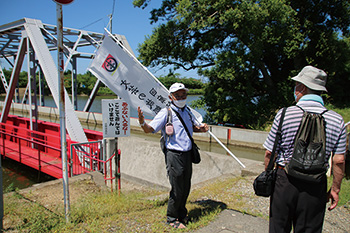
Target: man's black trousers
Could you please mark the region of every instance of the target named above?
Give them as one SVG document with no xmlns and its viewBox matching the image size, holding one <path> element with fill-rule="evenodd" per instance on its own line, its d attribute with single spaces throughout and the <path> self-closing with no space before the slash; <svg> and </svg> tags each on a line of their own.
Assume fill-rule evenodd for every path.
<svg viewBox="0 0 350 233">
<path fill-rule="evenodd" d="M 277 233 L 290 232 L 293 226 L 293 232 L 298 233 L 322 232 L 324 218 L 327 199 L 327 181 L 326 176 L 324 176 L 322 182 L 316 184 L 303 181 L 299 179 L 293 178 L 287 175 L 284 169 L 279 169 L 278 167 L 274 192 L 270 201 L 270 216 L 269 233 Z"/>
<path fill-rule="evenodd" d="M 187 201 L 188 196 L 190 192 L 192 171 L 192 167 L 191 156 L 190 152 L 184 152 L 169 150 L 167 150 L 166 155 L 166 166 L 170 184 L 171 185 L 171 189 L 168 203 L 167 216 L 167 222 L 173 222 L 177 220 L 182 221 L 187 215 L 187 210 L 185 206 Z"/>
</svg>

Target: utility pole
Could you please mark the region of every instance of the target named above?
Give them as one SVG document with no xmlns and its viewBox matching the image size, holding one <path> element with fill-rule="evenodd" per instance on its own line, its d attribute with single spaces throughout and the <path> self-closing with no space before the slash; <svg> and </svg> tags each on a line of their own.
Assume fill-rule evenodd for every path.
<svg viewBox="0 0 350 233">
<path fill-rule="evenodd" d="M 2 157 L 0 154 L 0 219 L 1 217 L 0 222 L 0 232 L 4 231 L 3 230 L 3 222 L 4 212 L 3 203 L 4 205 L 3 198 L 3 183 L 2 166 Z"/>
<path fill-rule="evenodd" d="M 69 223 L 69 208 L 70 210 L 69 201 L 68 175 L 67 156 L 66 128 L 65 105 L 64 80 L 64 64 L 63 41 L 63 21 L 62 4 L 69 4 L 74 0 L 53 0 L 56 2 L 57 24 L 57 41 L 58 63 L 58 80 L 59 104 L 59 108 L 60 130 L 61 148 L 62 170 L 63 179 L 64 205 L 66 222 Z"/>
</svg>

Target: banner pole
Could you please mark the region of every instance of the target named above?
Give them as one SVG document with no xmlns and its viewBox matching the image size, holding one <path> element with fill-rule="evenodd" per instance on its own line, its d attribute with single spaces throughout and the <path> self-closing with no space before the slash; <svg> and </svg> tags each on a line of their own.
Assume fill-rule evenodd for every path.
<svg viewBox="0 0 350 233">
<path fill-rule="evenodd" d="M 144 69 L 153 79 L 159 83 L 161 87 L 165 89 L 167 91 L 168 95 L 170 94 L 168 89 L 150 72 L 147 68 L 143 66 L 141 62 L 137 60 L 137 58 L 132 54 L 120 43 L 118 39 L 114 37 L 114 35 L 105 28 L 106 33 L 116 42 L 123 50 L 125 50 L 128 55 Z M 208 131 L 211 136 L 230 154 L 244 169 L 245 167 L 245 165 L 225 146 L 212 132 Z M 202 124 L 202 123 L 198 121 L 198 120 L 190 110 L 190 112 L 191 114 L 199 125 Z"/>
<path fill-rule="evenodd" d="M 212 132 L 208 130 L 208 132 L 223 148 L 238 162 L 243 168 L 247 168 L 246 167 L 232 152 L 217 138 Z"/>
<path fill-rule="evenodd" d="M 219 144 L 220 145 L 237 161 L 243 168 L 247 168 L 246 167 L 231 151 L 215 136 L 217 135 L 214 135 L 209 129 L 208 132 Z M 202 124 L 202 123 L 198 121 L 198 120 L 192 112 L 190 110 L 190 112 L 192 116 L 196 121 L 198 125 Z"/>
<path fill-rule="evenodd" d="M 154 75 L 146 68 L 142 64 L 138 59 L 125 48 L 126 47 L 122 45 L 117 38 L 113 37 L 115 36 L 105 28 L 105 30 L 116 42 L 120 46 L 128 53 L 128 55 L 134 59 L 147 73 L 151 75 L 151 77 L 159 83 L 164 89 L 168 91 L 168 90 Z M 168 93 L 169 95 L 169 92 Z"/>
</svg>

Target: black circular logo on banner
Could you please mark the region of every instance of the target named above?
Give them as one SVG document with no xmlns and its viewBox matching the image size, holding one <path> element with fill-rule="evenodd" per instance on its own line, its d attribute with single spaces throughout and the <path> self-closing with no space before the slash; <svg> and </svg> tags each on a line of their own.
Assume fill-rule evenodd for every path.
<svg viewBox="0 0 350 233">
<path fill-rule="evenodd" d="M 117 69 L 118 65 L 118 64 L 115 58 L 111 57 L 110 57 L 106 59 L 104 65 L 105 69 L 109 72 L 113 72 Z"/>
</svg>

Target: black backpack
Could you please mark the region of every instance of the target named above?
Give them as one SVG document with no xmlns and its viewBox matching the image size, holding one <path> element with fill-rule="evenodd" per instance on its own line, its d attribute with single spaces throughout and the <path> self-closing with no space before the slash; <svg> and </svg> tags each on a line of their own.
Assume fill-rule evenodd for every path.
<svg viewBox="0 0 350 233">
<path fill-rule="evenodd" d="M 294 145 L 294 150 L 290 162 L 286 165 L 285 169 L 288 175 L 305 181 L 314 182 L 320 182 L 324 176 L 327 171 L 326 150 L 326 143 L 325 122 L 323 115 L 327 110 L 326 110 L 320 114 L 305 111 L 299 106 L 298 106 L 303 112 L 303 116 L 297 133 L 295 138 Z"/>
<path fill-rule="evenodd" d="M 163 135 L 163 132 L 160 139 L 160 143 L 161 149 L 162 150 L 164 154 L 166 154 L 166 150 L 165 143 L 168 137 L 174 133 L 173 131 L 172 118 L 172 113 L 169 106 L 168 108 L 167 106 L 167 122 L 165 128 L 165 135 Z"/>
</svg>

